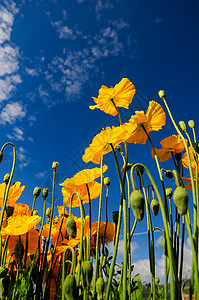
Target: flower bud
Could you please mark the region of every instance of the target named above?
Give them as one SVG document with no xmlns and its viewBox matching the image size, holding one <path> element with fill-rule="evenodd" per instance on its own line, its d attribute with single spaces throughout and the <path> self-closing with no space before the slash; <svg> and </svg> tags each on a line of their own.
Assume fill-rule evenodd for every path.
<svg viewBox="0 0 199 300">
<path fill-rule="evenodd" d="M 49 189 L 47 188 L 43 188 L 42 192 L 42 196 L 44 200 L 48 197 Z"/>
<path fill-rule="evenodd" d="M 33 210 L 32 216 L 33 215 L 34 216 L 38 215 L 38 210 Z"/>
<path fill-rule="evenodd" d="M 165 176 L 170 179 L 174 178 L 173 177 L 173 172 L 169 170 L 165 170 Z"/>
<path fill-rule="evenodd" d="M 48 219 L 50 219 L 52 210 L 51 207 L 48 207 L 46 210 L 46 215 Z"/>
<path fill-rule="evenodd" d="M 33 195 L 35 198 L 39 197 L 39 196 L 41 192 L 41 188 L 38 186 L 36 186 L 33 191 Z"/>
<path fill-rule="evenodd" d="M 59 163 L 54 161 L 52 164 L 52 169 L 55 171 L 57 171 L 59 164 Z"/>
<path fill-rule="evenodd" d="M 135 171 L 138 176 L 141 175 L 143 175 L 144 171 L 144 167 L 139 165 L 135 167 Z"/>
<path fill-rule="evenodd" d="M 70 215 L 67 219 L 66 224 L 66 228 L 69 235 L 70 236 L 73 238 L 77 237 L 76 236 L 77 230 L 76 223 L 73 217 L 71 216 Z"/>
<path fill-rule="evenodd" d="M 164 90 L 160 90 L 158 93 L 158 94 L 161 99 L 165 99 L 165 94 Z"/>
<path fill-rule="evenodd" d="M 163 250 L 166 256 L 168 256 L 167 247 L 166 240 L 165 236 L 163 236 L 161 245 L 162 245 Z"/>
<path fill-rule="evenodd" d="M 21 242 L 17 242 L 14 249 L 14 252 L 16 252 L 15 255 L 15 259 L 18 265 L 20 263 L 23 257 L 24 253 L 24 247 L 22 243 Z"/>
<path fill-rule="evenodd" d="M 195 143 L 194 144 L 194 150 L 197 151 L 195 152 L 199 154 L 199 143 L 197 142 Z"/>
<path fill-rule="evenodd" d="M 142 220 L 144 217 L 144 198 L 142 194 L 139 190 L 134 190 L 131 194 L 130 196 L 130 200 L 133 211 L 135 217 L 138 221 L 142 221 Z"/>
<path fill-rule="evenodd" d="M 158 277 L 156 278 L 155 279 L 156 283 L 159 284 L 160 280 Z"/>
<path fill-rule="evenodd" d="M 115 224 L 116 226 L 118 223 L 118 219 L 119 211 L 113 211 L 112 213 L 112 217 L 113 221 Z"/>
<path fill-rule="evenodd" d="M 159 211 L 159 203 L 156 199 L 152 199 L 151 204 L 151 208 L 154 215 L 155 216 L 157 216 Z"/>
<path fill-rule="evenodd" d="M 179 123 L 179 126 L 183 132 L 187 131 L 187 127 L 184 121 L 179 121 L 178 125 Z"/>
<path fill-rule="evenodd" d="M 184 187 L 178 186 L 175 190 L 173 195 L 173 199 L 178 211 L 179 215 L 185 215 L 187 212 L 188 207 L 188 203 L 189 197 L 187 192 Z"/>
<path fill-rule="evenodd" d="M 69 300 L 73 300 L 77 299 L 76 296 L 76 283 L 75 276 L 70 274 L 65 278 L 65 279 L 63 283 L 62 289 L 62 293 L 64 293 L 65 299 Z"/>
<path fill-rule="evenodd" d="M 195 128 L 195 124 L 194 120 L 189 120 L 188 123 L 189 127 L 193 129 Z"/>
<path fill-rule="evenodd" d="M 3 152 L 4 151 L 0 150 L 0 164 L 2 162 L 3 158 Z"/>
<path fill-rule="evenodd" d="M 91 261 L 85 261 L 84 263 L 83 261 L 82 268 L 83 284 L 84 288 L 88 287 L 89 289 L 92 280 L 93 274 L 93 265 Z"/>
<path fill-rule="evenodd" d="M 105 177 L 104 180 L 104 185 L 107 187 L 111 186 L 110 185 L 110 181 L 109 177 Z"/>
<path fill-rule="evenodd" d="M 10 177 L 10 173 L 6 173 L 4 177 L 4 183 L 7 184 L 8 184 Z"/>
<path fill-rule="evenodd" d="M 104 281 L 102 277 L 99 277 L 96 282 L 96 291 L 98 295 L 98 299 L 103 299 L 104 284 Z"/>
<path fill-rule="evenodd" d="M 171 198 L 173 191 L 172 193 L 172 188 L 166 188 L 166 196 L 170 198 Z"/>
</svg>

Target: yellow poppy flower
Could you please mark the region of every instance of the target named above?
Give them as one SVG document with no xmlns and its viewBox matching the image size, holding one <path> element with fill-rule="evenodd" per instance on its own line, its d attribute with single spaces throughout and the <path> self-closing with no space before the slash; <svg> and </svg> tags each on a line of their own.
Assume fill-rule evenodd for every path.
<svg viewBox="0 0 199 300">
<path fill-rule="evenodd" d="M 20 235 L 24 234 L 28 232 L 33 228 L 36 228 L 36 225 L 40 222 L 41 218 L 42 217 L 36 216 L 17 215 L 16 216 L 12 216 L 8 218 L 6 227 L 1 229 L 0 235 Z"/>
<path fill-rule="evenodd" d="M 166 116 L 164 111 L 161 105 L 153 100 L 149 102 L 149 106 L 147 110 L 146 114 L 142 111 L 135 111 L 135 115 L 132 116 L 128 123 L 126 123 L 122 126 L 127 130 L 128 130 L 128 134 L 126 140 L 129 143 L 134 143 L 145 144 L 147 139 L 147 136 L 142 126 L 144 126 L 145 129 L 148 134 L 151 131 L 157 131 L 163 127 L 166 123 Z"/>
<path fill-rule="evenodd" d="M 88 192 L 87 189 L 86 184 L 81 184 L 83 185 L 65 188 L 65 187 L 62 188 L 63 200 L 66 206 L 70 206 L 70 200 L 73 193 L 78 193 L 81 199 L 83 204 L 89 202 Z M 100 194 L 100 183 L 96 182 L 97 181 L 93 181 L 89 183 L 88 182 L 88 187 L 90 195 L 90 199 L 94 199 L 98 197 Z M 72 201 L 72 207 L 76 207 L 80 206 L 79 201 L 77 194 L 75 194 Z"/>
<path fill-rule="evenodd" d="M 162 149 L 155 149 L 157 156 L 160 160 L 160 162 L 162 162 L 168 160 L 172 155 L 172 153 L 175 154 L 181 153 L 185 148 L 184 144 L 180 137 L 180 135 L 172 135 L 162 140 L 160 143 L 162 147 Z M 154 159 L 154 153 L 152 149 L 151 154 L 152 152 L 152 156 Z"/>
<path fill-rule="evenodd" d="M 15 203 L 21 195 L 22 191 L 24 190 L 25 186 L 21 186 L 20 188 L 21 182 L 15 182 L 10 188 L 8 193 L 7 206 L 14 206 Z M 5 189 L 5 183 L 1 183 L 0 186 L 0 207 L 2 206 L 4 193 Z"/>
<path fill-rule="evenodd" d="M 96 167 L 97 168 L 88 169 L 84 169 L 74 175 L 75 176 L 71 178 L 67 178 L 64 182 L 60 184 L 60 186 L 64 186 L 66 188 L 70 187 L 79 186 L 83 184 L 87 184 L 93 181 L 97 178 L 101 176 L 101 169 Z M 103 173 L 109 168 L 107 167 L 109 166 L 105 165 L 103 167 Z"/>
<path fill-rule="evenodd" d="M 102 86 L 99 91 L 99 95 L 98 98 L 92 97 L 96 104 L 88 107 L 93 110 L 93 109 L 97 108 L 104 112 L 113 116 L 117 115 L 117 111 L 113 104 L 112 100 L 113 100 L 116 107 L 122 107 L 128 109 L 131 102 L 136 91 L 134 86 L 131 81 L 127 78 L 123 78 L 119 83 L 114 86 L 116 87 L 111 87 L 109 88 L 103 85 Z"/>
<path fill-rule="evenodd" d="M 99 164 L 101 160 L 101 156 L 112 151 L 112 148 L 110 144 L 112 144 L 114 148 L 115 147 L 119 144 L 124 141 L 127 133 L 127 130 L 122 126 L 119 126 L 115 127 L 107 127 L 104 131 L 104 129 L 98 134 L 94 137 L 91 144 L 85 149 L 85 153 L 82 157 L 83 161 L 87 163 L 87 162 L 91 161 L 94 163 Z"/>
<path fill-rule="evenodd" d="M 55 217 L 53 220 L 51 231 L 51 244 L 54 245 L 55 245 L 55 243 L 59 234 L 60 228 L 62 221 L 62 217 Z M 61 229 L 61 233 L 59 237 L 59 239 L 57 245 L 61 245 L 63 240 L 65 237 L 67 232 L 66 227 L 66 222 L 67 218 L 64 218 L 63 223 Z M 43 225 L 42 236 L 46 237 L 47 239 L 49 233 L 50 225 L 48 224 Z"/>
</svg>

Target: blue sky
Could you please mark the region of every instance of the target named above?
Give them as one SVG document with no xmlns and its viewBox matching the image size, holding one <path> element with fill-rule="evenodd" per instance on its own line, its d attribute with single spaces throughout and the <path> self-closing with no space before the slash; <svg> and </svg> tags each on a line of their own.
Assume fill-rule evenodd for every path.
<svg viewBox="0 0 199 300">
<path fill-rule="evenodd" d="M 58 0 L 36 0 L 2 1 L 0 5 L 0 134 L 2 146 L 7 141 L 13 141 L 17 148 L 17 165 L 13 181 L 20 181 L 26 186 L 20 201 L 31 205 L 33 188 L 38 185 L 51 188 L 52 178 L 51 164 L 54 160 L 60 163 L 57 174 L 56 205 L 62 205 L 61 187 L 57 184 L 82 169 L 93 167 L 93 164 L 85 164 L 81 159 L 85 149 L 102 127 L 118 124 L 118 120 L 97 110 L 92 111 L 87 107 L 93 103 L 92 96 L 97 97 L 100 85 L 113 86 L 124 77 L 129 78 L 135 85 L 137 92 L 132 102 L 130 111 L 122 110 L 123 119 L 127 121 L 135 110 L 147 110 L 149 100 L 155 100 L 161 103 L 157 93 L 161 88 L 166 91 L 168 102 L 176 121 L 193 119 L 197 122 L 198 110 L 199 26 L 198 18 L 199 6 L 198 1 L 165 1 L 83 0 L 64 1 Z M 148 254 L 145 247 L 147 239 L 146 234 L 140 234 L 146 231 L 146 222 L 142 222 L 137 229 L 134 244 L 134 254 L 135 264 L 145 280 L 146 270 L 139 269 L 147 264 Z M 111 179 L 111 187 L 109 205 L 109 217 L 111 221 L 111 212 L 118 209 L 119 195 L 119 187 L 112 155 L 108 154 L 104 160 L 109 166 L 107 174 Z M 150 154 L 150 147 L 148 143 L 144 146 L 140 145 L 129 145 L 130 161 L 144 163 L 153 171 L 153 176 L 158 178 L 154 162 Z M 161 139 L 176 133 L 167 115 L 167 125 L 157 133 L 152 133 L 152 137 L 157 148 Z M 11 168 L 11 149 L 6 149 L 1 167 L 1 179 Z M 160 235 L 157 234 L 157 257 L 159 264 L 157 270 L 161 273 L 162 255 L 161 248 L 158 243 Z M 38 200 L 35 207 L 42 212 L 42 199 Z M 165 168 L 172 168 L 171 162 L 161 164 Z M 97 200 L 93 200 L 94 211 L 97 212 Z M 159 217 L 155 224 L 162 224 Z M 186 243 L 186 251 L 190 246 Z M 98 218 L 95 212 L 93 218 Z"/>
</svg>

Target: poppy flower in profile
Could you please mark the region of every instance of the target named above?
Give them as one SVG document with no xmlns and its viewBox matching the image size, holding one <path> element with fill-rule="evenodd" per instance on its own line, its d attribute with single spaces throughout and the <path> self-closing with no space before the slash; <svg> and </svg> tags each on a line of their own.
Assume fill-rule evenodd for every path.
<svg viewBox="0 0 199 300">
<path fill-rule="evenodd" d="M 174 154 L 178 154 L 185 150 L 184 142 L 181 140 L 180 135 L 172 135 L 162 140 L 160 143 L 162 147 L 162 149 L 155 149 L 157 156 L 160 160 L 160 162 L 161 162 L 168 160 L 171 156 L 172 158 L 172 153 Z M 152 149 L 152 156 L 154 159 L 154 153 Z"/>
<path fill-rule="evenodd" d="M 25 186 L 20 186 L 21 184 L 21 182 L 15 182 L 10 188 L 8 193 L 8 197 L 6 205 L 9 206 L 14 206 L 15 203 L 21 195 L 22 191 L 24 190 Z M 2 206 L 3 202 L 4 193 L 6 185 L 5 183 L 1 183 L 0 186 L 0 207 Z"/>
<path fill-rule="evenodd" d="M 114 148 L 119 144 L 124 141 L 127 133 L 127 130 L 122 126 L 113 127 L 115 126 L 111 127 L 107 127 L 106 129 L 102 129 L 102 131 L 94 137 L 91 144 L 85 149 L 85 153 L 82 157 L 83 161 L 87 163 L 87 162 L 91 161 L 96 164 L 99 164 L 101 160 L 102 155 L 106 154 L 112 151 L 111 143 Z"/>
<path fill-rule="evenodd" d="M 151 131 L 157 131 L 163 127 L 166 123 L 166 116 L 164 111 L 161 105 L 153 100 L 149 102 L 149 106 L 147 110 L 146 114 L 142 111 L 135 111 L 135 115 L 131 116 L 131 118 L 127 124 L 126 122 L 123 126 L 127 131 L 128 129 L 128 134 L 126 140 L 126 142 L 130 143 L 134 143 L 145 144 L 147 139 L 146 131 L 147 132 L 148 133 Z M 144 126 L 146 132 L 144 131 L 143 126 Z"/>
<path fill-rule="evenodd" d="M 188 149 L 190 157 L 191 165 L 191 166 L 194 170 L 196 167 L 196 161 L 194 157 L 195 156 L 193 155 L 198 156 L 198 155 L 195 151 L 194 149 L 194 154 L 190 145 L 188 148 Z M 185 168 L 189 168 L 188 157 L 187 152 L 185 152 L 182 158 L 182 163 Z"/>
<path fill-rule="evenodd" d="M 93 110 L 93 109 L 97 108 L 104 112 L 113 116 L 117 115 L 117 111 L 115 107 L 122 107 L 128 109 L 136 91 L 134 86 L 132 82 L 127 78 L 123 78 L 120 82 L 113 87 L 108 88 L 107 86 L 102 85 L 99 91 L 99 93 L 98 98 L 92 97 L 96 104 L 97 105 L 92 105 L 88 107 Z"/>
</svg>

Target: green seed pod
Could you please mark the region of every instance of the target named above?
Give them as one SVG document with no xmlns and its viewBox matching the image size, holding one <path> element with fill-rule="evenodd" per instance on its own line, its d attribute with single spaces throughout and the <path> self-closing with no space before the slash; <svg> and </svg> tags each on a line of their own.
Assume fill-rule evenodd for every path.
<svg viewBox="0 0 199 300">
<path fill-rule="evenodd" d="M 98 295 L 98 299 L 103 299 L 104 284 L 104 281 L 102 277 L 99 277 L 96 282 L 96 290 Z"/>
<path fill-rule="evenodd" d="M 85 261 L 84 263 L 83 261 L 82 268 L 83 284 L 84 288 L 88 287 L 89 289 L 92 280 L 93 274 L 93 265 L 91 261 Z"/>
<path fill-rule="evenodd" d="M 163 236 L 162 241 L 161 245 L 162 243 L 162 247 L 166 256 L 168 256 L 167 247 L 166 243 L 166 239 L 165 236 Z"/>
<path fill-rule="evenodd" d="M 22 243 L 21 242 L 17 242 L 14 249 L 14 252 L 18 252 L 16 253 L 15 254 L 15 259 L 18 265 L 20 262 L 21 262 L 24 254 L 24 247 Z"/>
<path fill-rule="evenodd" d="M 112 213 L 112 217 L 113 221 L 117 226 L 118 223 L 118 219 L 119 211 L 113 211 Z"/>
<path fill-rule="evenodd" d="M 111 186 L 110 185 L 110 181 L 109 177 L 105 177 L 104 180 L 104 185 L 107 187 Z"/>
<path fill-rule="evenodd" d="M 59 164 L 59 163 L 54 161 L 52 164 L 52 169 L 55 171 L 57 171 Z"/>
<path fill-rule="evenodd" d="M 1 266 L 0 269 L 0 278 L 2 278 L 6 276 L 8 271 L 8 268 L 7 268 L 3 266 Z"/>
<path fill-rule="evenodd" d="M 130 200 L 134 215 L 137 220 L 140 221 L 144 218 L 144 198 L 142 194 L 139 190 L 134 190 L 131 194 L 130 196 Z"/>
<path fill-rule="evenodd" d="M 36 186 L 33 191 L 33 195 L 35 198 L 39 197 L 39 196 L 41 192 L 41 188 L 38 186 Z"/>
<path fill-rule="evenodd" d="M 6 173 L 4 177 L 4 183 L 8 184 L 10 177 L 10 173 Z"/>
<path fill-rule="evenodd" d="M 76 223 L 73 217 L 71 216 L 70 215 L 67 219 L 66 224 L 66 228 L 69 235 L 73 238 L 77 237 L 76 236 L 77 230 Z"/>
<path fill-rule="evenodd" d="M 43 188 L 42 192 L 42 196 L 44 200 L 48 197 L 49 189 L 47 188 Z"/>
<path fill-rule="evenodd" d="M 195 124 L 194 120 L 189 120 L 188 123 L 189 127 L 193 129 L 195 128 Z"/>
<path fill-rule="evenodd" d="M 199 154 L 199 143 L 197 142 L 195 143 L 194 144 L 194 150 L 197 151 L 195 152 Z"/>
<path fill-rule="evenodd" d="M 65 299 L 68 300 L 73 300 L 77 299 L 76 296 L 76 283 L 75 276 L 69 274 L 65 279 L 63 284 L 62 287 L 62 293 L 64 293 Z"/>
<path fill-rule="evenodd" d="M 179 121 L 178 125 L 179 123 L 179 126 L 183 132 L 187 131 L 187 127 L 184 121 Z"/>
<path fill-rule="evenodd" d="M 175 190 L 173 195 L 173 199 L 176 206 L 179 214 L 181 215 L 185 215 L 187 212 L 188 207 L 188 203 L 189 197 L 187 192 L 184 187 L 178 186 Z"/>
<path fill-rule="evenodd" d="M 165 94 L 164 90 L 160 90 L 158 93 L 158 94 L 161 99 L 165 99 Z"/>
<path fill-rule="evenodd" d="M 166 191 L 166 196 L 169 198 L 171 198 L 173 191 L 172 193 L 172 188 L 167 188 Z"/>
<path fill-rule="evenodd" d="M 154 215 L 155 216 L 157 216 L 159 211 L 159 203 L 156 199 L 152 199 L 151 204 L 151 208 Z"/>
</svg>

